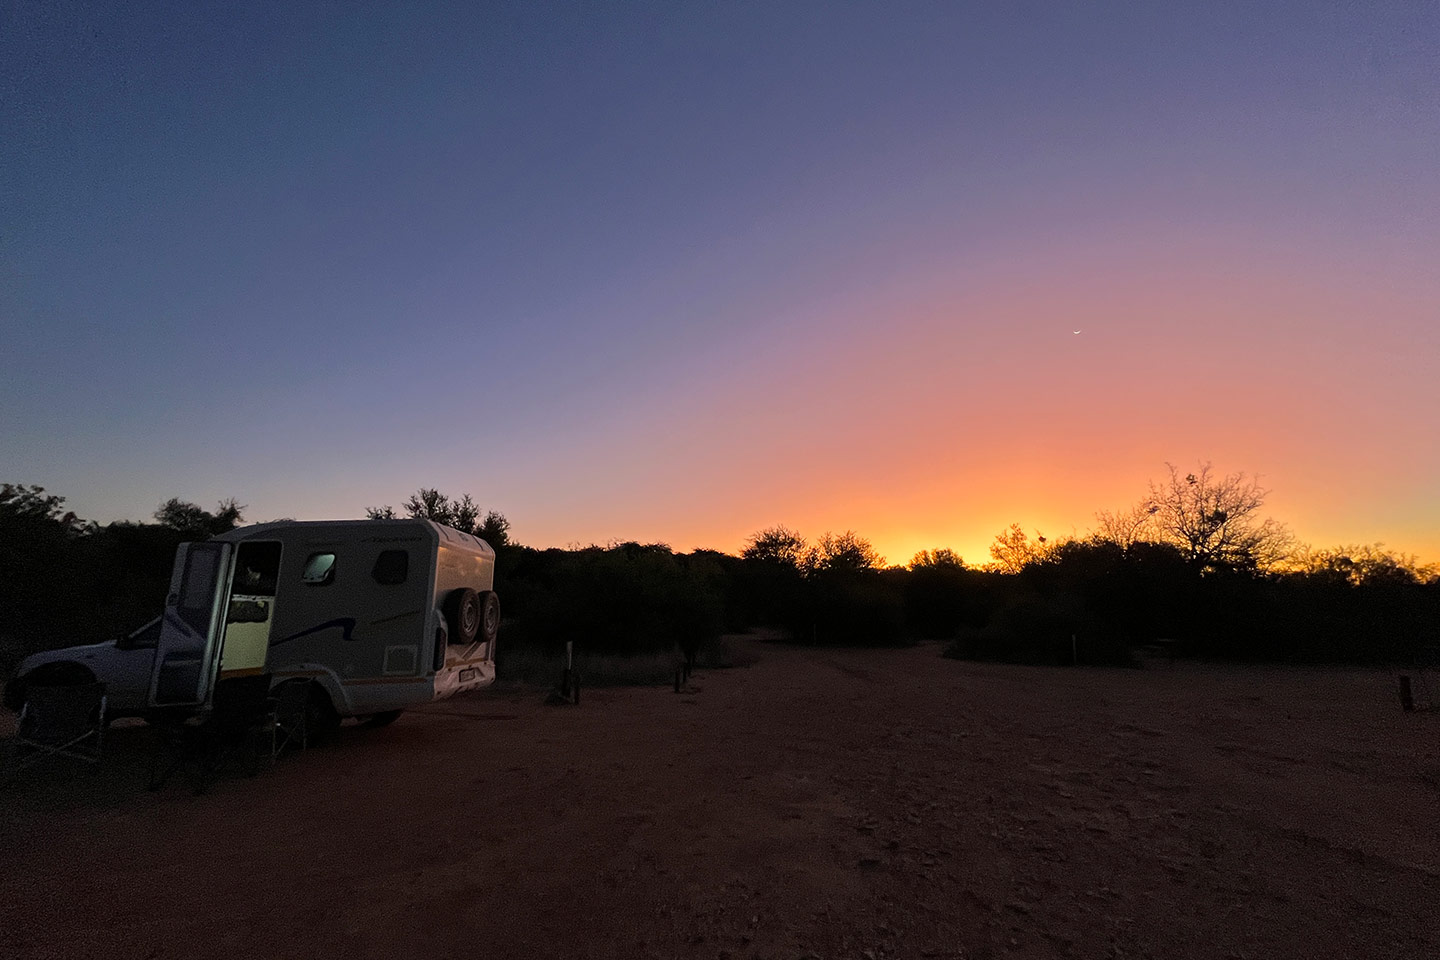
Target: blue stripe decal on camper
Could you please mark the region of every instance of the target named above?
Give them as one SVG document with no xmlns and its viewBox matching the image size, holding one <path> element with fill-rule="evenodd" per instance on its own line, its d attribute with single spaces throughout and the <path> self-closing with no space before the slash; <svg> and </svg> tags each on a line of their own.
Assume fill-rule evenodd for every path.
<svg viewBox="0 0 1440 960">
<path fill-rule="evenodd" d="M 271 643 L 271 647 L 290 642 L 332 628 L 339 627 L 343 630 L 342 640 L 351 641 L 355 639 L 352 635 L 356 622 L 356 618 L 337 618 L 296 633 Z"/>
</svg>

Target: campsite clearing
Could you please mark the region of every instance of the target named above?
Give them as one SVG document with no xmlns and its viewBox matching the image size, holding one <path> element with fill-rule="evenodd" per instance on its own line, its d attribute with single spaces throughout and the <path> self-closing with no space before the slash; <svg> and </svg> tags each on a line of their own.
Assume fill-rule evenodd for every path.
<svg viewBox="0 0 1440 960">
<path fill-rule="evenodd" d="M 345 728 L 337 744 L 286 757 L 254 779 L 222 779 L 207 796 L 142 790 L 148 730 L 116 728 L 100 773 L 51 767 L 0 788 L 0 922 L 7 956 L 18 958 L 443 957 L 705 958 L 709 960 L 919 957 L 1440 957 L 1440 713 L 1401 713 L 1391 672 L 1165 664 L 1143 671 L 1017 667 L 945 661 L 933 645 L 897 650 L 824 650 L 753 644 L 753 667 L 696 674 L 683 694 L 664 688 L 587 689 L 580 707 L 543 707 L 539 692 L 504 685 L 410 711 L 387 729 Z"/>
</svg>

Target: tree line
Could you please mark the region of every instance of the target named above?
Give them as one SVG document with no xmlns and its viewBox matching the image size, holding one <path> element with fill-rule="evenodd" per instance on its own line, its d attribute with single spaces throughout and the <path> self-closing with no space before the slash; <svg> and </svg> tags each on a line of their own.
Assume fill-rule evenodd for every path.
<svg viewBox="0 0 1440 960">
<path fill-rule="evenodd" d="M 369 518 L 425 517 L 482 537 L 497 550 L 497 587 L 505 615 L 501 649 L 560 650 L 568 639 L 595 653 L 643 655 L 678 648 L 693 654 L 728 633 L 763 625 L 780 628 L 799 644 L 891 645 L 923 640 L 943 640 L 950 656 L 1038 663 L 1126 664 L 1136 645 L 1164 638 L 1182 656 L 1294 661 L 1407 662 L 1433 655 L 1440 615 L 1440 570 L 1376 545 L 1319 549 L 1299 544 L 1286 527 L 1263 512 L 1267 491 L 1244 473 L 1220 474 L 1204 463 L 1183 474 L 1173 466 L 1130 507 L 1097 513 L 1095 528 L 1085 535 L 1051 538 L 1014 524 L 996 536 L 987 561 L 973 566 L 948 547 L 920 551 L 905 564 L 891 565 L 859 533 L 825 533 L 813 540 L 784 525 L 756 531 L 736 555 L 706 549 L 680 553 L 661 543 L 620 542 L 569 549 L 529 547 L 513 541 L 505 515 L 424 487 L 395 509 L 388 506 L 367 509 Z M 35 486 L 2 484 L 0 493 L 0 668 L 32 649 L 108 639 L 155 616 L 162 607 L 177 544 L 220 534 L 244 522 L 244 506 L 231 498 L 210 511 L 175 497 L 159 505 L 152 523 L 87 523 L 64 509 L 64 499 Z"/>
</svg>

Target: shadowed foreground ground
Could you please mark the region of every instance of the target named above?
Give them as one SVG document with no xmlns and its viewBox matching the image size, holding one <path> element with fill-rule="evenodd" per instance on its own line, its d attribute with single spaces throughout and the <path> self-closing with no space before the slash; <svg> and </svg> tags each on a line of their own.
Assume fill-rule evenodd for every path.
<svg viewBox="0 0 1440 960">
<path fill-rule="evenodd" d="M 1139 672 L 981 666 L 938 659 L 934 646 L 898 651 L 810 651 L 760 645 L 754 667 L 696 675 L 689 693 L 650 688 L 587 691 L 580 708 L 544 708 L 535 692 L 492 691 L 410 712 L 386 730 L 347 729 L 339 744 L 285 759 L 253 780 L 226 779 L 197 799 L 177 783 L 156 796 L 143 792 L 145 729 L 116 729 L 113 761 L 97 776 L 55 770 L 0 789 L 0 922 L 6 955 L 22 958 L 343 957 L 871 958 L 894 957 L 1440 957 L 1440 714 L 1401 714 L 1390 673 L 1162 666 Z"/>
</svg>

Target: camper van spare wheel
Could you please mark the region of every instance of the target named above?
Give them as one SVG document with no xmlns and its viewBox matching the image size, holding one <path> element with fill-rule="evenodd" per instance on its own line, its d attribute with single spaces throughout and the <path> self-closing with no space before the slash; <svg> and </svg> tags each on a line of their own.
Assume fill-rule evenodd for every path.
<svg viewBox="0 0 1440 960">
<path fill-rule="evenodd" d="M 449 629 L 449 644 L 454 645 L 468 645 L 474 642 L 479 631 L 481 619 L 481 607 L 478 594 L 471 588 L 461 588 L 453 591 L 447 596 L 444 609 Z"/>
<path fill-rule="evenodd" d="M 497 637 L 500 618 L 500 611 L 498 597 L 494 591 L 484 591 L 479 596 L 482 611 L 480 631 L 478 640 L 485 643 L 493 643 Z"/>
</svg>

